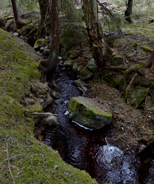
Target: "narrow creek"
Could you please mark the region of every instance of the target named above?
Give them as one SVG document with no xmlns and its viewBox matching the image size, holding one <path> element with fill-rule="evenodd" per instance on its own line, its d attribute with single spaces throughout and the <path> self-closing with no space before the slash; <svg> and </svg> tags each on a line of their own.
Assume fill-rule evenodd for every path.
<svg viewBox="0 0 154 184">
<path fill-rule="evenodd" d="M 67 104 L 71 97 L 84 95 L 82 91 L 78 87 L 73 84 L 73 81 L 77 79 L 77 76 L 71 71 L 63 71 L 58 66 L 52 77 L 53 78 L 48 81 L 49 85 L 51 80 L 55 81 L 56 85 L 57 86 L 51 89 L 60 93 L 60 97 L 64 103 L 57 105 L 54 101 L 51 105 L 46 111 L 56 114 L 59 124 L 57 127 L 46 127 L 42 134 L 44 143 L 50 146 L 58 151 L 64 161 L 80 169 L 85 170 L 94 178 L 101 184 L 111 182 L 115 184 L 139 184 L 145 183 L 154 184 L 154 158 L 150 151 L 145 151 L 147 152 L 139 157 L 132 155 L 124 155 L 122 150 L 107 143 L 106 133 L 109 127 L 95 131 L 92 131 L 84 128 L 73 122 L 69 117 Z"/>
</svg>

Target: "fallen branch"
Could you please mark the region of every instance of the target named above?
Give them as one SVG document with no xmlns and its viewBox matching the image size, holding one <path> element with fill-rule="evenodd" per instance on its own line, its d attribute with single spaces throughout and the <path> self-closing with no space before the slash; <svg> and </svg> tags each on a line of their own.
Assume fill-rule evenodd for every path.
<svg viewBox="0 0 154 184">
<path fill-rule="evenodd" d="M 6 143 L 7 153 L 8 165 L 9 169 L 13 182 L 13 184 L 15 184 L 15 180 L 13 175 L 11 171 L 9 159 L 9 152 L 8 147 L 8 143 Z"/>
<path fill-rule="evenodd" d="M 126 89 L 126 96 L 128 92 L 128 91 L 130 88 L 134 80 L 137 75 L 137 73 L 135 73 L 130 82 Z"/>
<path fill-rule="evenodd" d="M 47 112 L 34 112 L 31 114 L 36 115 L 45 115 L 56 116 L 58 114 L 54 114 Z"/>
</svg>

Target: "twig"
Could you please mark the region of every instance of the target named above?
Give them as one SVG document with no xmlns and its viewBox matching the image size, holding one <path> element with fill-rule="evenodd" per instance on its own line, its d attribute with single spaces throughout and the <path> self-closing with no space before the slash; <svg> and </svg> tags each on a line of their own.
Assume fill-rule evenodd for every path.
<svg viewBox="0 0 154 184">
<path fill-rule="evenodd" d="M 47 112 L 43 112 L 37 113 L 39 112 L 34 112 L 31 114 L 36 115 L 47 115 L 54 116 L 58 114 L 54 114 Z"/>
<path fill-rule="evenodd" d="M 135 73 L 130 82 L 126 89 L 126 96 L 128 92 L 128 91 L 130 88 L 134 80 L 137 75 L 137 73 Z"/>
<path fill-rule="evenodd" d="M 8 147 L 8 143 L 6 143 L 7 153 L 8 165 L 9 169 L 13 182 L 13 184 L 15 184 L 15 180 L 11 171 L 9 159 L 9 152 Z"/>
</svg>

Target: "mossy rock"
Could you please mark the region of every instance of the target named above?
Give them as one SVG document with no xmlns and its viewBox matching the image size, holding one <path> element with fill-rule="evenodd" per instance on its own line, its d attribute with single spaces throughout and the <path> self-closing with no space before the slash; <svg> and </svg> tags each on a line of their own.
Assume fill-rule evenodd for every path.
<svg viewBox="0 0 154 184">
<path fill-rule="evenodd" d="M 136 103 L 136 108 L 144 108 L 145 104 L 145 99 L 148 94 L 148 89 L 140 86 L 137 86 L 135 89 L 136 102 L 137 104 Z"/>
<path fill-rule="evenodd" d="M 45 39 L 39 39 L 35 42 L 34 47 L 34 49 L 38 49 L 44 46 L 45 46 Z"/>
<path fill-rule="evenodd" d="M 86 80 L 92 77 L 93 74 L 94 73 L 85 67 L 79 72 L 79 78 L 82 80 Z"/>
<path fill-rule="evenodd" d="M 86 67 L 92 71 L 92 72 L 96 72 L 98 68 L 97 64 L 96 64 L 94 59 L 91 59 L 86 66 Z"/>
<path fill-rule="evenodd" d="M 117 55 L 115 56 L 114 57 L 111 62 L 111 63 L 113 66 L 117 66 L 121 64 L 122 64 L 123 59 L 124 58 L 118 55 Z"/>
<path fill-rule="evenodd" d="M 78 56 L 79 58 L 80 52 L 79 50 L 72 50 L 70 54 L 70 58 L 72 59 L 76 59 Z"/>
<path fill-rule="evenodd" d="M 16 31 L 18 32 L 18 33 L 23 35 L 27 35 L 31 30 L 35 28 L 34 24 L 32 23 L 29 24 L 24 26 L 20 29 Z"/>
<path fill-rule="evenodd" d="M 73 60 L 67 60 L 69 61 L 65 61 L 64 64 L 65 67 L 72 67 L 73 66 L 72 61 Z"/>
<path fill-rule="evenodd" d="M 72 97 L 69 102 L 68 105 L 69 107 L 70 117 L 75 121 L 83 126 L 93 129 L 98 129 L 102 128 L 106 125 L 111 123 L 112 121 L 112 114 L 108 112 L 109 113 L 104 112 L 103 110 L 98 107 L 97 106 L 94 101 L 91 100 L 93 99 L 82 97 Z"/>
</svg>

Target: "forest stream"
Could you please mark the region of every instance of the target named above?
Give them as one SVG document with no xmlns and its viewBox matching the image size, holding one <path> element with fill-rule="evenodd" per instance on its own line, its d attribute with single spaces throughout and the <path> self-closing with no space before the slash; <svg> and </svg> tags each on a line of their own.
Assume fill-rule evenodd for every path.
<svg viewBox="0 0 154 184">
<path fill-rule="evenodd" d="M 59 124 L 57 127 L 47 127 L 41 132 L 43 139 L 44 143 L 58 151 L 64 161 L 82 170 L 85 170 L 94 178 L 101 184 L 111 182 L 115 184 L 138 184 L 145 183 L 154 184 L 154 156 L 152 152 L 151 148 L 147 148 L 144 152 L 139 155 L 131 154 L 127 155 L 121 150 L 117 147 L 108 144 L 108 139 L 106 136 L 106 134 L 109 129 L 109 127 L 104 128 L 99 130 L 92 131 L 80 126 L 69 118 L 69 114 L 67 104 L 71 97 L 76 96 L 84 96 L 83 91 L 73 84 L 73 81 L 77 79 L 77 76 L 70 70 L 66 71 L 62 71 L 58 66 L 52 77 L 48 82 L 50 86 L 50 81 L 54 81 L 56 85 L 51 89 L 60 93 L 60 98 L 63 100 L 63 104 L 58 104 L 58 105 L 54 102 L 45 110 L 52 113 L 56 114 Z M 37 124 L 36 129 L 41 128 L 41 125 Z"/>
</svg>

